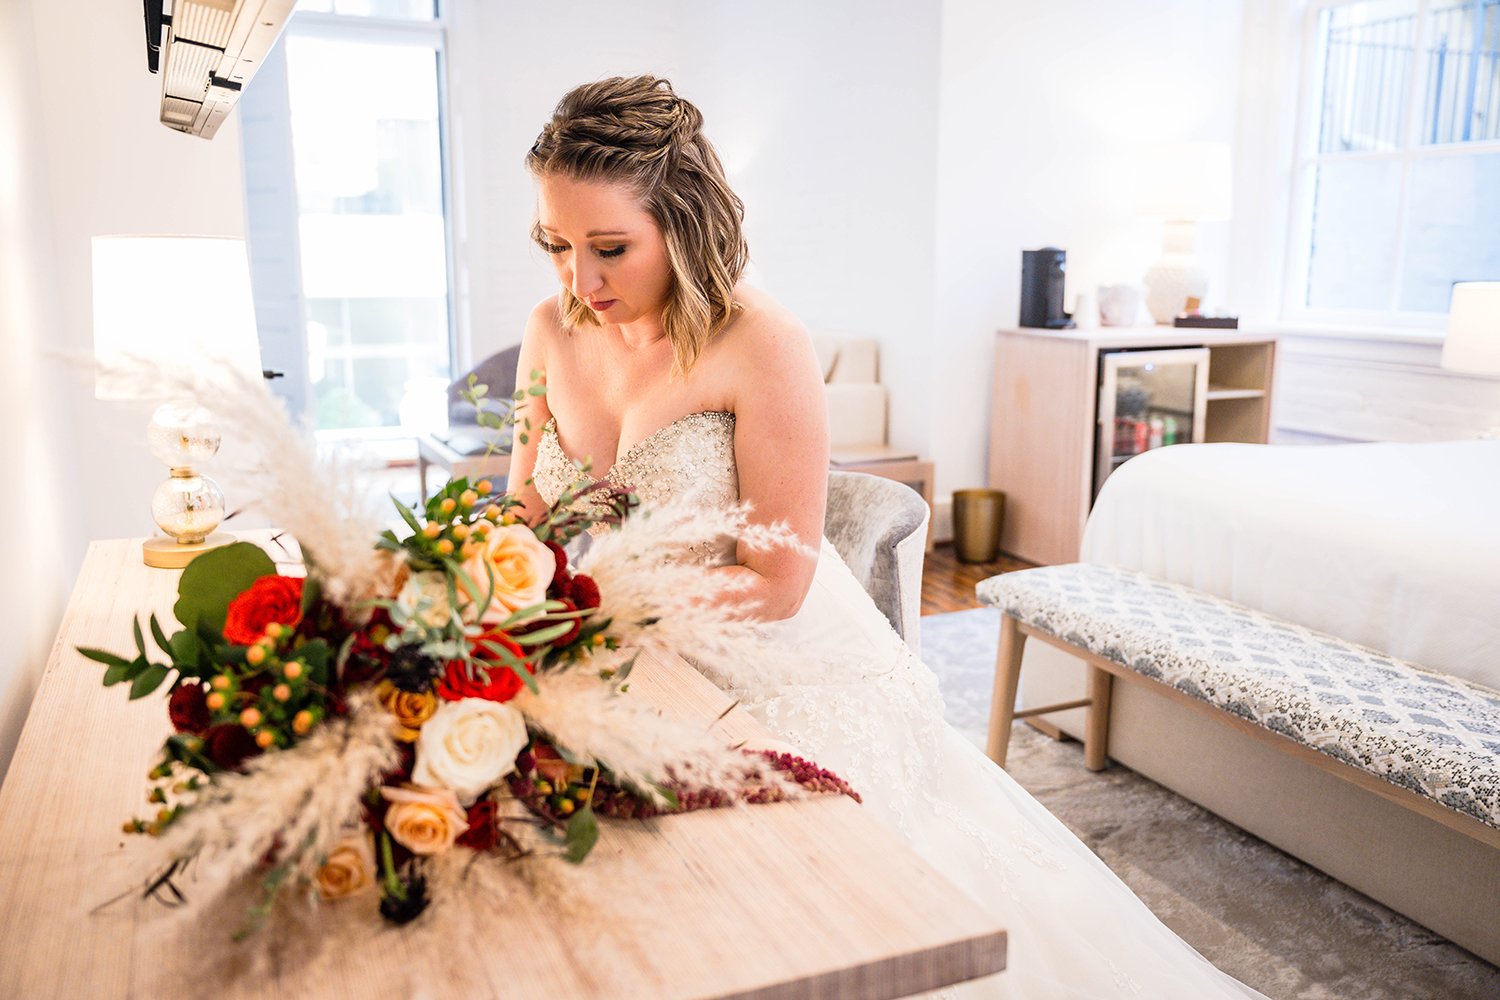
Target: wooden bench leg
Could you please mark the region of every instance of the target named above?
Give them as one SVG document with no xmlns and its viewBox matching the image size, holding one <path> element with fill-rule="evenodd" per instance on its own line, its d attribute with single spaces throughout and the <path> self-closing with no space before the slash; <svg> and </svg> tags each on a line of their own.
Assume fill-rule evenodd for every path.
<svg viewBox="0 0 1500 1000">
<path fill-rule="evenodd" d="M 1109 672 L 1094 666 L 1088 666 L 1088 697 L 1089 703 L 1085 716 L 1084 758 L 1086 767 L 1093 772 L 1103 770 L 1107 763 L 1109 717 L 1113 676 Z"/>
<path fill-rule="evenodd" d="M 995 673 L 994 685 L 986 752 L 1002 769 L 1005 764 L 1015 707 L 1022 657 L 1026 636 L 1018 629 L 1016 619 L 1003 613 Z"/>
</svg>

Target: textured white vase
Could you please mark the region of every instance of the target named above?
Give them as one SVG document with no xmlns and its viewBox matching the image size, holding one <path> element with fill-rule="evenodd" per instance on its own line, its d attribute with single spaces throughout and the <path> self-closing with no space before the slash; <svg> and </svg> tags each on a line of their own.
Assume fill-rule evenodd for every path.
<svg viewBox="0 0 1500 1000">
<path fill-rule="evenodd" d="M 1148 268 L 1143 277 L 1147 290 L 1146 305 L 1156 322 L 1170 324 L 1177 315 L 1184 312 L 1189 298 L 1197 299 L 1200 305 L 1205 297 L 1208 285 L 1208 275 L 1198 263 L 1195 252 L 1195 222 L 1167 222 L 1164 233 L 1162 256 Z"/>
</svg>

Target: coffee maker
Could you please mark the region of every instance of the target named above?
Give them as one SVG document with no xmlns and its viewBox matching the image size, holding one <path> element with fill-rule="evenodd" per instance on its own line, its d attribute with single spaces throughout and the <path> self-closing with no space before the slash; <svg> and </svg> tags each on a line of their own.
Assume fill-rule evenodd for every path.
<svg viewBox="0 0 1500 1000">
<path fill-rule="evenodd" d="M 1069 329 L 1076 325 L 1063 307 L 1066 260 L 1066 251 L 1053 247 L 1045 247 L 1038 250 L 1023 251 L 1020 311 L 1020 326 L 1052 329 Z"/>
</svg>

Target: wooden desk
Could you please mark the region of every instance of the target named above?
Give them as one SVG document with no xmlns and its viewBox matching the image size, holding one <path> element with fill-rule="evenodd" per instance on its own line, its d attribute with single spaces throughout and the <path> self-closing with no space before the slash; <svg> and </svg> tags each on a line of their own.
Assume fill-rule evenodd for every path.
<svg viewBox="0 0 1500 1000">
<path fill-rule="evenodd" d="M 0 798 L 0 997 L 299 996 L 336 997 L 632 997 L 879 998 L 903 996 L 1004 969 L 1006 932 L 850 799 L 840 797 L 697 813 L 647 822 L 606 821 L 600 844 L 580 869 L 533 858 L 541 882 L 560 877 L 580 889 L 565 906 L 547 902 L 516 877 L 504 895 L 472 910 L 440 912 L 442 897 L 416 922 L 400 930 L 382 923 L 367 900 L 318 912 L 324 927 L 344 922 L 338 954 L 320 952 L 322 934 L 310 933 L 251 973 L 249 959 L 206 968 L 195 956 L 230 933 L 241 915 L 235 909 L 168 934 L 157 904 L 126 900 L 93 915 L 90 910 L 135 883 L 142 840 L 119 833 L 120 821 L 145 810 L 145 774 L 169 725 L 160 695 L 129 703 L 122 689 L 99 686 L 102 667 L 77 655 L 75 644 L 127 649 L 132 614 L 154 611 L 169 621 L 178 572 L 143 567 L 136 539 L 91 544 Z M 728 706 L 727 697 L 681 661 L 643 660 L 632 675 L 631 695 L 708 723 Z M 765 736 L 755 719 L 735 709 L 719 725 L 726 737 Z"/>
</svg>

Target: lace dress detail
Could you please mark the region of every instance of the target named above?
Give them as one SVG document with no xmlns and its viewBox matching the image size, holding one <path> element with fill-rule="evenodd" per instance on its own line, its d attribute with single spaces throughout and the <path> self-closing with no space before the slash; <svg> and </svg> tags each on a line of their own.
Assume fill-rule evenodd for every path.
<svg viewBox="0 0 1500 1000">
<path fill-rule="evenodd" d="M 636 493 L 647 506 L 659 505 L 675 495 L 695 491 L 707 506 L 725 507 L 738 501 L 738 481 L 733 445 L 735 414 L 722 411 L 700 411 L 685 416 L 661 428 L 632 447 L 601 478 Z M 555 416 L 544 425 L 538 443 L 532 481 L 547 504 L 551 504 L 570 486 L 587 485 L 600 481 L 585 471 L 582 464 L 568 456 L 559 442 Z M 696 553 L 709 561 L 730 562 L 734 559 L 733 539 Z M 608 525 L 596 524 L 590 529 L 594 534 L 608 529 Z M 590 501 L 585 497 L 573 506 L 586 506 Z"/>
<path fill-rule="evenodd" d="M 742 676 L 709 676 L 782 739 L 851 782 L 873 814 L 906 837 L 926 860 L 1004 921 L 1010 936 L 1007 972 L 945 992 L 941 996 L 1078 998 L 1147 995 L 1183 999 L 1260 996 L 1214 968 L 1164 926 L 1090 850 L 966 738 L 946 724 L 936 676 L 905 645 L 825 539 L 811 589 L 795 617 L 763 626 L 767 642 L 786 643 L 802 656 L 795 676 L 768 677 L 761 665 L 747 665 Z M 733 452 L 734 416 L 706 411 L 685 416 L 638 443 L 605 476 L 652 504 L 695 490 L 703 502 L 726 505 L 739 499 Z M 553 421 L 541 433 L 533 479 L 543 499 L 551 504 L 571 484 L 594 481 L 561 449 Z M 733 560 L 732 544 L 716 558 Z"/>
</svg>

